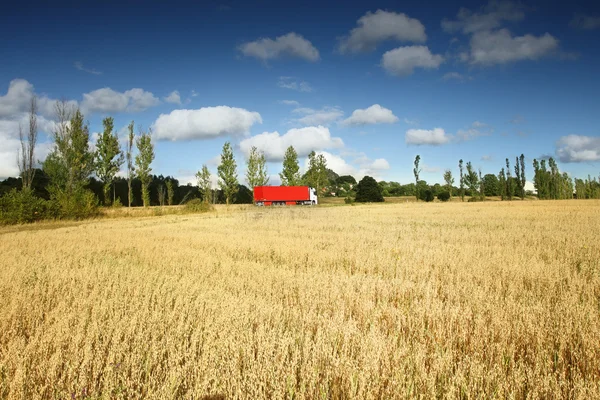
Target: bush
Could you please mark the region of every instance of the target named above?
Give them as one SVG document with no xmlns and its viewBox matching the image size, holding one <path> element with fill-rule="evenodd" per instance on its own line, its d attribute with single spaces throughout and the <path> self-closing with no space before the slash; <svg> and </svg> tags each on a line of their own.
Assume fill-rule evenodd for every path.
<svg viewBox="0 0 600 400">
<path fill-rule="evenodd" d="M 420 200 L 427 202 L 432 202 L 434 199 L 435 198 L 434 193 L 432 189 L 428 189 L 420 191 L 419 196 Z"/>
<path fill-rule="evenodd" d="M 364 176 L 361 180 L 356 187 L 356 195 L 355 202 L 383 202 L 384 200 L 381 187 L 378 184 L 375 179 L 369 176 Z"/>
<path fill-rule="evenodd" d="M 437 195 L 438 200 L 443 201 L 441 202 L 446 202 L 450 200 L 450 196 L 451 197 L 449 192 L 442 192 Z"/>
<path fill-rule="evenodd" d="M 123 206 L 119 197 L 118 196 L 114 202 L 113 201 L 112 207 L 115 208 L 122 208 Z"/>
<path fill-rule="evenodd" d="M 344 199 L 345 204 L 353 204 L 355 201 L 352 197 L 348 196 Z"/>
<path fill-rule="evenodd" d="M 207 212 L 214 210 L 214 207 L 210 204 L 203 201 L 200 199 L 196 198 L 189 201 L 185 204 L 185 209 L 190 212 L 198 213 Z"/>
<path fill-rule="evenodd" d="M 4 196 L 0 198 L 0 223 L 9 224 L 20 224 L 33 222 L 48 218 L 54 217 L 54 209 L 51 202 L 45 200 L 35 196 L 32 190 L 26 189 L 19 191 L 13 189 Z"/>
<path fill-rule="evenodd" d="M 89 190 L 81 189 L 79 190 L 75 190 L 73 194 L 59 193 L 54 198 L 58 212 L 58 217 L 66 219 L 74 219 L 78 220 L 92 217 L 98 215 L 98 200 L 95 194 Z"/>
</svg>

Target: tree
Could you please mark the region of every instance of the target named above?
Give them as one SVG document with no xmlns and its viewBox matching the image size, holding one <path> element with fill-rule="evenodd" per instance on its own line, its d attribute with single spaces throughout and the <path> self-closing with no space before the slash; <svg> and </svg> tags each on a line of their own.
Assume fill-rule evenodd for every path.
<svg viewBox="0 0 600 400">
<path fill-rule="evenodd" d="M 459 161 L 460 181 L 460 193 L 461 201 L 465 202 L 464 201 L 464 187 L 465 183 L 464 182 L 463 165 L 463 161 L 461 158 Z"/>
<path fill-rule="evenodd" d="M 501 200 L 505 200 L 506 198 L 506 189 L 505 191 L 506 185 L 506 176 L 504 166 L 499 173 L 498 176 L 498 192 L 499 192 L 501 196 Z"/>
<path fill-rule="evenodd" d="M 289 146 L 286 150 L 283 161 L 283 170 L 279 175 L 281 179 L 282 186 L 295 186 L 299 184 L 301 179 L 299 173 L 300 167 L 299 167 L 297 154 L 293 146 Z"/>
<path fill-rule="evenodd" d="M 48 189 L 51 198 L 57 202 L 62 216 L 76 219 L 86 217 L 95 212 L 97 201 L 93 193 L 85 189 L 89 178 L 94 169 L 94 155 L 89 146 L 89 128 L 84 122 L 84 117 L 78 108 L 74 112 L 67 104 L 65 100 L 56 103 L 55 109 L 58 121 L 56 128 L 52 135 L 54 143 L 54 148 L 43 163 L 44 172 L 48 175 L 50 182 Z"/>
<path fill-rule="evenodd" d="M 484 187 L 484 196 L 499 196 L 500 194 L 499 183 L 499 179 L 496 175 L 492 174 L 487 174 L 483 176 L 482 183 Z M 505 170 L 502 170 L 502 174 L 503 172 Z"/>
<path fill-rule="evenodd" d="M 263 186 L 267 185 L 269 180 L 267 171 L 266 166 L 266 160 L 265 156 L 263 152 L 259 152 L 257 148 L 254 145 L 251 149 L 250 154 L 248 158 L 247 165 L 246 180 L 251 190 L 256 186 Z"/>
<path fill-rule="evenodd" d="M 421 171 L 421 169 L 419 169 L 420 158 L 420 154 L 415 157 L 414 166 L 413 173 L 414 173 L 417 190 L 416 197 L 418 201 L 419 197 L 419 189 L 418 185 L 419 179 L 419 175 Z"/>
<path fill-rule="evenodd" d="M 126 150 L 127 166 L 127 172 L 128 194 L 128 207 L 131 207 L 132 199 L 132 180 L 134 176 L 134 165 L 132 155 L 133 145 L 135 137 L 134 132 L 134 123 L 132 120 L 128 127 L 128 137 Z"/>
<path fill-rule="evenodd" d="M 478 171 L 479 177 L 479 192 L 481 200 L 484 201 L 485 199 L 485 195 L 484 188 L 485 190 L 484 180 L 483 180 L 481 168 L 480 167 Z"/>
<path fill-rule="evenodd" d="M 230 143 L 226 142 L 223 147 L 221 158 L 221 162 L 218 168 L 219 186 L 224 193 L 227 205 L 235 201 L 235 196 L 238 191 L 237 166 L 233 154 L 232 148 Z"/>
<path fill-rule="evenodd" d="M 473 167 L 470 161 L 466 163 L 466 168 L 467 172 L 465 176 L 464 175 L 464 180 L 465 184 L 469 187 L 471 194 L 472 197 L 475 197 L 475 193 L 476 193 L 479 186 L 479 181 L 477 173 Z"/>
<path fill-rule="evenodd" d="M 383 202 L 384 200 L 381 189 L 375 179 L 369 176 L 364 176 L 360 181 L 356 187 L 356 196 L 355 201 L 360 202 Z"/>
<path fill-rule="evenodd" d="M 349 184 L 354 185 L 357 183 L 354 177 L 350 175 L 342 175 L 344 176 L 339 176 L 336 181 L 337 185 L 341 185 L 345 183 Z"/>
<path fill-rule="evenodd" d="M 167 194 L 167 198 L 168 204 L 169 206 L 173 205 L 174 194 L 173 181 L 170 179 L 166 181 Z"/>
<path fill-rule="evenodd" d="M 511 175 L 510 168 L 509 160 L 510 159 L 506 158 L 506 195 L 508 199 L 508 200 L 512 200 L 512 198 L 514 190 L 514 182 Z"/>
<path fill-rule="evenodd" d="M 520 177 L 521 181 L 520 183 L 522 194 L 522 199 L 524 199 L 525 195 L 525 187 L 526 183 L 525 170 L 525 159 L 524 154 L 521 154 L 519 158 L 520 168 Z"/>
<path fill-rule="evenodd" d="M 154 147 L 151 140 L 151 130 L 145 132 L 141 130 L 140 134 L 136 140 L 136 144 L 138 151 L 138 153 L 135 159 L 136 169 L 136 174 L 141 182 L 142 196 L 143 206 L 146 207 L 150 205 L 150 197 L 149 186 L 152 179 L 151 172 L 152 170 L 150 166 L 155 157 L 154 152 Z"/>
<path fill-rule="evenodd" d="M 104 205 L 110 205 L 110 190 L 113 180 L 124 160 L 120 148 L 117 133 L 113 133 L 114 121 L 112 117 L 106 117 L 103 121 L 104 130 L 98 139 L 96 147 L 96 173 L 98 177 L 103 183 Z"/>
<path fill-rule="evenodd" d="M 202 194 L 204 202 L 209 203 L 211 202 L 212 188 L 211 175 L 208 167 L 204 164 L 201 170 L 196 173 L 197 183 L 198 181 L 198 186 Z"/>
<path fill-rule="evenodd" d="M 35 161 L 34 152 L 37 140 L 38 133 L 37 128 L 37 100 L 36 96 L 32 96 L 30 103 L 29 114 L 29 128 L 26 142 L 22 130 L 20 123 L 19 126 L 19 135 L 21 148 L 18 154 L 18 164 L 22 181 L 22 188 L 26 190 L 31 188 L 35 174 Z"/>
<path fill-rule="evenodd" d="M 452 195 L 452 187 L 454 183 L 454 179 L 452 175 L 452 171 L 448 169 L 446 170 L 445 171 L 443 176 L 446 186 L 447 191 L 449 194 L 451 198 Z"/>
<path fill-rule="evenodd" d="M 327 183 L 327 166 L 325 157 L 321 154 L 317 156 L 313 150 L 308 156 L 309 160 L 309 166 L 307 171 L 303 178 L 304 182 L 309 186 L 315 188 L 318 194 L 322 193 L 321 192 L 321 188 Z"/>
</svg>

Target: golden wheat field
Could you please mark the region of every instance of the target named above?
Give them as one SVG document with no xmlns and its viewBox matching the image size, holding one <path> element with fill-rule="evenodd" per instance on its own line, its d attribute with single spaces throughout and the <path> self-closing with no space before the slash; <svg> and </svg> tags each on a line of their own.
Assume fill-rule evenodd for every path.
<svg viewBox="0 0 600 400">
<path fill-rule="evenodd" d="M 260 399 L 535 398 L 600 398 L 600 201 L 513 202 L 428 204 L 418 203 L 306 208 L 220 208 L 208 214 L 106 219 L 76 223 L 41 224 L 19 228 L 0 228 L 0 399 L 106 399 L 167 398 Z"/>
</svg>

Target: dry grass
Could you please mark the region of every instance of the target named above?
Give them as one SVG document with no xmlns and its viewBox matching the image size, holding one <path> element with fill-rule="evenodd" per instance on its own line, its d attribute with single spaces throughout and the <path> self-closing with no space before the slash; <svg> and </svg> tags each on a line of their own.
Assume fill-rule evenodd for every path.
<svg viewBox="0 0 600 400">
<path fill-rule="evenodd" d="M 203 398 L 358 398 L 600 398 L 600 201 L 558 201 L 542 202 L 363 205 L 357 207 L 218 210 L 208 214 L 98 220 L 43 229 L 0 229 L 0 249 L 3 261 L 0 270 L 0 398 Z"/>
</svg>

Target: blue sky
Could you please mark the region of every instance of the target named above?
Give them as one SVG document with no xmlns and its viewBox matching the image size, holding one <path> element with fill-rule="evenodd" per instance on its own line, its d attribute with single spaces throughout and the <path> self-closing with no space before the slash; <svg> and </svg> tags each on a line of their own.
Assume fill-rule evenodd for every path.
<svg viewBox="0 0 600 400">
<path fill-rule="evenodd" d="M 432 183 L 441 181 L 444 168 L 456 172 L 459 158 L 470 161 L 485 173 L 498 173 L 505 160 L 525 153 L 530 179 L 532 158 L 555 156 L 562 170 L 579 177 L 600 175 L 600 133 L 598 129 L 600 50 L 600 8 L 591 2 L 503 1 L 431 2 L 427 7 L 421 2 L 305 2 L 295 5 L 266 1 L 250 4 L 242 1 L 189 3 L 179 2 L 104 2 L 100 5 L 78 7 L 59 1 L 48 7 L 46 3 L 4 6 L 0 22 L 0 177 L 17 175 L 18 123 L 24 121 L 29 96 L 38 95 L 40 131 L 52 130 L 52 101 L 65 97 L 84 111 L 92 132 L 100 132 L 103 117 L 113 116 L 120 132 L 132 119 L 140 127 L 153 129 L 156 154 L 154 173 L 178 177 L 185 184 L 205 162 L 214 171 L 224 141 L 233 142 L 242 179 L 246 154 L 253 144 L 266 153 L 275 185 L 286 145 L 294 145 L 303 157 L 312 150 L 325 153 L 330 167 L 340 174 L 372 175 L 379 179 L 411 182 L 414 156 L 421 154 L 423 178 Z M 38 157 L 43 158 L 50 148 L 47 133 L 41 133 Z"/>
</svg>

